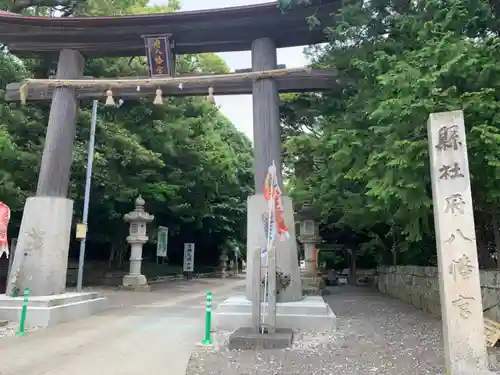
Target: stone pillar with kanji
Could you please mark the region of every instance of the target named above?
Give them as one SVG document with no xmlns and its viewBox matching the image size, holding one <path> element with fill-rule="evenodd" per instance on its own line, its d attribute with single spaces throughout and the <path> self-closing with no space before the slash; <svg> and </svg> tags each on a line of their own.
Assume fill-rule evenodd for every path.
<svg viewBox="0 0 500 375">
<path fill-rule="evenodd" d="M 459 375 L 486 374 L 488 366 L 485 344 L 484 324 L 474 221 L 473 208 L 463 111 L 432 113 L 428 121 L 428 132 L 432 190 L 441 304 L 446 375 Z"/>
<path fill-rule="evenodd" d="M 131 250 L 129 274 L 125 275 L 123 278 L 123 288 L 139 291 L 149 291 L 150 289 L 146 278 L 141 272 L 143 246 L 148 240 L 146 226 L 154 220 L 154 216 L 144 211 L 145 200 L 140 196 L 135 200 L 135 209 L 124 216 L 124 221 L 130 224 L 129 235 L 126 239 L 131 246 Z"/>
</svg>

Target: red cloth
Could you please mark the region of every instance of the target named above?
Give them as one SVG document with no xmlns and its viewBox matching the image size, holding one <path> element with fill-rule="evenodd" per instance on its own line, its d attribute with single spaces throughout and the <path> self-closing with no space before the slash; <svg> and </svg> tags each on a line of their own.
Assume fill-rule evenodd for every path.
<svg viewBox="0 0 500 375">
<path fill-rule="evenodd" d="M 264 191 L 264 198 L 267 200 L 274 200 L 274 205 L 275 209 L 274 212 L 276 221 L 278 238 L 281 242 L 289 238 L 289 232 L 288 228 L 285 223 L 284 214 L 284 209 L 282 204 L 281 195 L 281 191 L 278 185 L 276 178 L 269 173 L 267 173 L 265 178 Z M 272 192 L 274 192 L 274 196 L 271 196 Z"/>
<path fill-rule="evenodd" d="M 0 201 L 0 257 L 5 253 L 8 259 L 9 253 L 9 248 L 7 234 L 8 225 L 10 218 L 11 213 L 10 209 L 7 205 Z"/>
</svg>

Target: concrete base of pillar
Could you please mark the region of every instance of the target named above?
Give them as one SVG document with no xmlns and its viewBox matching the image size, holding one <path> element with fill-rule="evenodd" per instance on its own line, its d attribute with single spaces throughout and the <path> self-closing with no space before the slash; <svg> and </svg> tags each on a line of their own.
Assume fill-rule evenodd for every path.
<svg viewBox="0 0 500 375">
<path fill-rule="evenodd" d="M 251 350 L 274 349 L 282 349 L 291 347 L 293 336 L 293 330 L 289 329 L 277 329 L 275 333 L 254 333 L 253 328 L 243 327 L 233 332 L 229 338 L 228 348 L 232 350 Z"/>
<path fill-rule="evenodd" d="M 123 277 L 122 285 L 122 289 L 130 290 L 135 291 L 144 291 L 148 292 L 151 291 L 150 287 L 147 282 L 147 278 L 143 275 L 132 275 L 128 274 Z"/>
<path fill-rule="evenodd" d="M 66 278 L 68 262 L 68 252 L 73 211 L 73 201 L 65 198 L 53 197 L 32 197 L 27 199 L 24 209 L 17 245 L 8 282 L 7 294 L 12 295 L 14 291 L 22 295 L 25 288 L 30 288 L 30 296 L 46 296 L 64 294 L 66 290 Z"/>
<path fill-rule="evenodd" d="M 288 197 L 282 196 L 285 223 L 288 227 L 290 238 L 284 241 L 276 241 L 276 270 L 286 276 L 290 277 L 290 283 L 285 289 L 281 289 L 277 297 L 277 302 L 287 302 L 300 301 L 302 297 L 300 277 L 298 263 L 297 248 L 292 200 Z M 267 243 L 265 228 L 266 221 L 262 219 L 264 214 L 268 212 L 268 203 L 264 198 L 263 194 L 249 196 L 247 203 L 247 275 L 246 292 L 246 297 L 251 300 L 253 297 L 254 280 L 251 276 L 253 272 L 253 260 L 254 252 L 264 248 Z"/>
<path fill-rule="evenodd" d="M 330 331 L 336 329 L 336 316 L 321 296 L 308 296 L 299 301 L 282 303 L 277 303 L 276 316 L 276 322 L 277 328 L 298 329 L 310 329 Z M 245 295 L 238 295 L 229 298 L 219 305 L 213 314 L 213 328 L 220 330 L 233 330 L 243 327 L 250 327 L 252 324 L 252 302 L 246 299 Z M 262 309 L 267 309 L 267 303 L 262 303 Z"/>
<path fill-rule="evenodd" d="M 66 293 L 58 295 L 30 297 L 27 308 L 26 321 L 27 325 L 37 326 L 45 328 L 57 324 L 82 318 L 101 312 L 107 308 L 108 303 L 107 299 L 97 292 L 88 292 L 84 293 Z M 0 320 L 5 320 L 19 322 L 24 297 L 11 297 L 1 293 L 0 298 Z"/>
</svg>

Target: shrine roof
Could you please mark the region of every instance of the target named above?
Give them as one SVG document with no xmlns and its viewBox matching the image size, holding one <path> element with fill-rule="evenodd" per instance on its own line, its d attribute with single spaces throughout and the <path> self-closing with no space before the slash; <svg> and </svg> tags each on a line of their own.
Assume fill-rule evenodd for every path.
<svg viewBox="0 0 500 375">
<path fill-rule="evenodd" d="M 254 5 L 195 11 L 183 11 L 171 13 L 127 16 L 73 17 L 58 18 L 50 17 L 23 16 L 6 12 L 0 12 L 0 43 L 7 45 L 10 51 L 18 56 L 35 56 L 41 54 L 57 53 L 62 49 L 76 49 L 88 56 L 135 56 L 146 55 L 142 35 L 149 35 L 170 33 L 175 41 L 175 50 L 177 54 L 250 50 L 252 41 L 259 38 L 268 37 L 274 39 L 278 48 L 316 44 L 325 42 L 327 38 L 323 30 L 325 26 L 332 24 L 333 17 L 329 15 L 341 6 L 340 0 L 312 0 L 311 5 L 295 8 L 284 13 L 277 6 L 276 2 Z M 305 18 L 314 14 L 321 22 L 321 26 L 311 29 Z"/>
</svg>

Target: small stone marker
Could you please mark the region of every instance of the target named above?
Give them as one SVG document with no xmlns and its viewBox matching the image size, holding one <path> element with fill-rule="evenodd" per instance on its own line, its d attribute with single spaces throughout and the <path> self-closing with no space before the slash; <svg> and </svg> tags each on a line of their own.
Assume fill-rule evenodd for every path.
<svg viewBox="0 0 500 375">
<path fill-rule="evenodd" d="M 495 322 L 486 318 L 484 318 L 484 324 L 485 336 L 486 346 L 489 347 L 494 347 L 497 342 L 500 338 L 500 323 Z"/>
<path fill-rule="evenodd" d="M 488 369 L 483 321 L 482 300 L 480 285 L 470 181 L 463 111 L 434 113 L 429 116 L 428 127 L 429 149 L 438 263 L 446 371 L 446 375 L 478 374 Z"/>
</svg>

